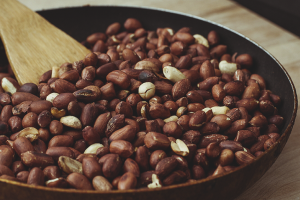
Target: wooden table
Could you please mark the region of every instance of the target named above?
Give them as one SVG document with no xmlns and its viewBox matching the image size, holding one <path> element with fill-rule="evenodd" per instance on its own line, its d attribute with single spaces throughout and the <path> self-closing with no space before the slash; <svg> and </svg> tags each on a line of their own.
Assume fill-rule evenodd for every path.
<svg viewBox="0 0 300 200">
<path fill-rule="evenodd" d="M 297 89 L 300 88 L 299 70 L 300 66 L 300 39 L 294 35 L 290 33 L 232 1 L 216 0 L 133 0 L 129 1 L 119 0 L 53 0 L 19 0 L 33 10 L 73 6 L 92 5 L 129 5 L 154 7 L 172 10 L 199 16 L 226 26 L 248 37 L 259 44 L 277 58 L 286 69 L 292 78 Z M 296 120 L 292 133 L 283 151 L 275 163 L 259 181 L 235 200 L 251 200 L 255 199 L 262 200 L 289 200 L 300 199 L 300 175 L 299 171 L 300 163 L 300 119 L 299 116 Z"/>
</svg>

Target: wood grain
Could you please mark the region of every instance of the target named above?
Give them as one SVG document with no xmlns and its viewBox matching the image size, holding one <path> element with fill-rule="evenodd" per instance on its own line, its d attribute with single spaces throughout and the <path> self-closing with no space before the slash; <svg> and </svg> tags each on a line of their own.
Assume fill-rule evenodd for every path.
<svg viewBox="0 0 300 200">
<path fill-rule="evenodd" d="M 45 72 L 49 70 L 54 66 L 59 66 L 65 62 L 73 62 L 82 59 L 89 51 L 79 43 L 63 32 L 52 25 L 39 15 L 27 8 L 15 0 L 0 0 L 0 34 L 9 60 L 16 77 L 20 84 L 23 84 L 29 82 L 38 83 L 39 77 Z"/>
<path fill-rule="evenodd" d="M 300 89 L 300 56 L 298 55 L 300 51 L 300 38 L 283 29 L 239 5 L 232 1 L 216 0 L 163 0 L 133 0 L 129 1 L 117 0 L 102 0 L 101 2 L 97 0 L 63 0 L 54 0 L 50 1 L 46 0 L 39 0 L 38 3 L 34 0 L 19 0 L 31 8 L 37 10 L 52 8 L 71 6 L 80 6 L 88 4 L 95 5 L 119 5 L 142 6 L 147 6 L 173 10 L 203 17 L 226 26 L 248 37 L 256 42 L 272 54 L 286 69 L 290 75 L 297 89 Z M 266 200 L 292 200 L 299 199 L 300 195 L 300 175 L 299 170 L 300 164 L 300 119 L 299 116 L 296 120 L 292 133 L 283 151 L 275 163 L 259 181 L 234 200 L 251 200 L 255 199 Z"/>
</svg>

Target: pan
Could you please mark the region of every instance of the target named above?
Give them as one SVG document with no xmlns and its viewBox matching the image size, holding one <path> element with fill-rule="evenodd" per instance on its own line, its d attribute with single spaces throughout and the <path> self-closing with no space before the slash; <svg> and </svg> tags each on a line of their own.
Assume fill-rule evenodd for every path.
<svg viewBox="0 0 300 200">
<path fill-rule="evenodd" d="M 284 147 L 289 137 L 294 124 L 298 106 L 296 91 L 293 82 L 284 67 L 271 55 L 265 50 L 257 44 L 244 36 L 230 29 L 215 23 L 198 17 L 176 12 L 165 10 L 140 7 L 96 6 L 87 6 L 38 11 L 38 13 L 50 22 L 80 42 L 85 40 L 87 36 L 95 32 L 105 32 L 107 26 L 114 22 L 124 23 L 127 18 L 132 17 L 140 20 L 143 26 L 147 30 L 155 30 L 159 27 L 172 27 L 175 31 L 182 27 L 190 27 L 192 34 L 208 35 L 209 31 L 214 30 L 218 32 L 221 38 L 222 43 L 228 45 L 228 51 L 231 55 L 236 52 L 240 54 L 244 53 L 248 53 L 253 56 L 254 64 L 253 73 L 258 73 L 266 80 L 267 86 L 273 92 L 281 97 L 282 103 L 278 110 L 285 120 L 281 133 L 281 137 L 276 144 L 248 165 L 239 167 L 233 171 L 220 175 L 203 179 L 193 183 L 187 183 L 154 189 L 144 189 L 120 191 L 116 190 L 108 192 L 88 191 L 83 191 L 67 189 L 55 189 L 38 186 L 32 186 L 7 180 L 0 180 L 0 199 L 48 200 L 52 199 L 59 200 L 80 200 L 84 199 L 93 200 L 132 200 L 136 199 L 151 200 L 159 200 L 172 199 L 176 200 L 189 199 L 191 200 L 196 199 L 233 199 L 239 195 L 262 177 L 275 161 Z"/>
</svg>

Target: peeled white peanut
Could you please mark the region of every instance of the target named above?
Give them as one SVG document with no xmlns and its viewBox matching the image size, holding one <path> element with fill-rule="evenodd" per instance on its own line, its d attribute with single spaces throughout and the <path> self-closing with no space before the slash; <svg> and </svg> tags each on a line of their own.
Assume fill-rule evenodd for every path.
<svg viewBox="0 0 300 200">
<path fill-rule="evenodd" d="M 169 33 L 172 37 L 174 34 L 174 33 L 173 29 L 169 28 L 165 28 Z"/>
<path fill-rule="evenodd" d="M 206 114 L 209 110 L 213 110 L 211 108 L 207 107 L 201 110 L 204 111 Z"/>
<path fill-rule="evenodd" d="M 36 128 L 32 127 L 27 127 L 23 129 L 19 132 L 18 137 L 23 137 L 27 138 L 30 142 L 32 142 L 38 139 L 39 133 L 39 132 Z"/>
<path fill-rule="evenodd" d="M 205 46 L 208 48 L 209 48 L 209 44 L 207 39 L 201 35 L 200 34 L 196 34 L 192 36 L 195 38 L 195 43 L 204 45 Z"/>
<path fill-rule="evenodd" d="M 147 101 L 146 104 L 141 107 L 141 116 L 145 118 L 148 118 L 149 114 L 149 107 Z"/>
<path fill-rule="evenodd" d="M 177 109 L 176 116 L 179 118 L 180 117 L 187 112 L 187 107 L 182 107 L 184 106 L 180 107 Z"/>
<path fill-rule="evenodd" d="M 122 42 L 118 39 L 117 39 L 115 35 L 112 35 L 111 38 L 113 42 L 117 43 L 121 43 Z"/>
<path fill-rule="evenodd" d="M 54 98 L 60 94 L 58 93 L 50 93 L 46 98 L 46 100 L 51 102 L 52 104 L 54 99 Z"/>
<path fill-rule="evenodd" d="M 233 76 L 235 72 L 237 69 L 237 64 L 235 63 L 229 63 L 225 60 L 224 60 L 220 62 L 219 65 L 219 69 L 221 73 L 222 74 L 227 73 L 225 74 L 229 74 Z"/>
<path fill-rule="evenodd" d="M 186 78 L 184 74 L 180 72 L 177 68 L 169 66 L 165 66 L 163 69 L 163 73 L 166 78 L 171 81 L 175 83 L 178 81 Z"/>
<path fill-rule="evenodd" d="M 17 90 L 17 88 L 12 84 L 14 83 L 11 83 L 8 79 L 4 77 L 2 80 L 2 81 L 1 85 L 3 89 L 5 92 L 10 92 L 8 93 L 14 94 Z"/>
<path fill-rule="evenodd" d="M 158 177 L 156 174 L 152 174 L 152 183 L 148 184 L 148 188 L 158 188 L 162 187 L 162 186 Z"/>
<path fill-rule="evenodd" d="M 99 143 L 95 143 L 91 145 L 84 151 L 84 154 L 96 154 L 97 149 L 101 147 L 105 147 L 101 144 Z"/>
<path fill-rule="evenodd" d="M 189 154 L 189 150 L 187 146 L 182 140 L 178 139 L 176 139 L 176 143 L 172 141 L 171 144 L 171 148 L 173 151 L 175 153 L 181 156 L 187 156 Z"/>
<path fill-rule="evenodd" d="M 172 116 L 171 116 L 168 118 L 164 119 L 165 124 L 166 123 L 168 122 L 175 121 L 175 123 L 178 119 L 178 117 L 174 115 Z"/>
<path fill-rule="evenodd" d="M 155 85 L 153 83 L 149 82 L 146 82 L 140 85 L 138 90 L 139 94 L 143 99 L 147 100 L 154 96 L 155 94 Z"/>
<path fill-rule="evenodd" d="M 60 120 L 61 123 L 66 126 L 76 129 L 81 129 L 82 127 L 82 125 L 80 121 L 77 117 L 73 116 L 64 116 L 66 117 L 62 117 Z"/>
<path fill-rule="evenodd" d="M 215 106 L 211 108 L 213 113 L 213 115 L 226 114 L 230 109 L 226 106 Z"/>
</svg>

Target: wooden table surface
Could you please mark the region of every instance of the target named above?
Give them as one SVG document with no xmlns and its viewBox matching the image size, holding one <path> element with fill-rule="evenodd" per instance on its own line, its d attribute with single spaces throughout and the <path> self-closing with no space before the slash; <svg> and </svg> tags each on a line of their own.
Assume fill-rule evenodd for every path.
<svg viewBox="0 0 300 200">
<path fill-rule="evenodd" d="M 300 69 L 300 38 L 290 33 L 252 12 L 232 1 L 218 0 L 133 0 L 129 1 L 119 0 L 53 0 L 18 0 L 33 10 L 38 10 L 52 8 L 88 5 L 125 5 L 154 7 L 172 10 L 199 16 L 226 26 L 246 36 L 259 44 L 276 57 L 279 61 L 286 69 L 292 78 L 296 88 L 300 89 Z M 292 133 L 284 149 L 278 159 L 262 178 L 250 188 L 234 200 L 291 200 L 300 199 L 300 175 L 299 171 L 300 163 L 300 119 L 299 116 L 296 120 Z"/>
</svg>

